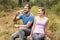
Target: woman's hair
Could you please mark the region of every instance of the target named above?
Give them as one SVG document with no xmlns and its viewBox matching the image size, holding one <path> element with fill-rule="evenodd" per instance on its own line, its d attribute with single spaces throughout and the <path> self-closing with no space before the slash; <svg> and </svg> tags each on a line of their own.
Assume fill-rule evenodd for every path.
<svg viewBox="0 0 60 40">
<path fill-rule="evenodd" d="M 41 9 L 44 13 L 43 14 L 45 15 L 45 8 L 43 7 L 39 7 L 39 9 Z"/>
</svg>

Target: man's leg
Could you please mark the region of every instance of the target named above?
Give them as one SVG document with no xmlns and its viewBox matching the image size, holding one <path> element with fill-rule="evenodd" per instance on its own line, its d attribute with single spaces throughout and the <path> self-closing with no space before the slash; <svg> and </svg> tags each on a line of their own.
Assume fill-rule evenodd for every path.
<svg viewBox="0 0 60 40">
<path fill-rule="evenodd" d="M 30 29 L 25 28 L 21 28 L 19 31 L 19 40 L 25 40 L 25 36 L 27 38 L 28 35 L 29 37 L 30 33 Z"/>
<path fill-rule="evenodd" d="M 15 32 L 15 33 L 11 35 L 10 40 L 15 40 L 15 38 L 19 37 L 19 31 Z"/>
</svg>

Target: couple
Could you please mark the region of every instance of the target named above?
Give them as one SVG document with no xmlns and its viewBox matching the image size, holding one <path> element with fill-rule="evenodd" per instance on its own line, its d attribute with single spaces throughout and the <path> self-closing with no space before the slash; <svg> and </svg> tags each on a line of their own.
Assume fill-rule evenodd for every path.
<svg viewBox="0 0 60 40">
<path fill-rule="evenodd" d="M 15 40 L 15 38 L 19 37 L 19 40 L 26 40 L 27 36 L 32 37 L 32 40 L 44 40 L 45 36 L 46 34 L 47 36 L 47 31 L 48 19 L 45 15 L 45 9 L 42 7 L 38 8 L 38 16 L 34 17 L 30 12 L 31 7 L 29 5 L 25 5 L 24 8 L 24 13 L 19 15 L 17 14 L 14 19 L 14 21 L 16 21 L 20 19 L 22 19 L 23 23 L 23 25 L 15 25 L 15 27 L 22 27 L 24 28 L 20 28 L 18 31 L 11 35 L 10 40 Z"/>
</svg>

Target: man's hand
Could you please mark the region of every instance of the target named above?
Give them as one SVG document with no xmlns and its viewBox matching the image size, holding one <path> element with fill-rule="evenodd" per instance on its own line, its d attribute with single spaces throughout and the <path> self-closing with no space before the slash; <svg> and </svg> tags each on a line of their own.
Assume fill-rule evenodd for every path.
<svg viewBox="0 0 60 40">
<path fill-rule="evenodd" d="M 16 12 L 16 15 L 22 14 L 21 13 L 25 10 L 20 10 Z"/>
<path fill-rule="evenodd" d="M 17 16 L 20 15 L 20 11 L 17 11 L 16 14 Z"/>
<path fill-rule="evenodd" d="M 13 20 L 14 22 L 18 20 L 20 19 L 16 17 L 20 15 L 20 13 L 18 12 L 16 12 L 16 15 Z"/>
<path fill-rule="evenodd" d="M 15 24 L 14 26 L 15 28 L 19 28 L 19 25 Z"/>
</svg>

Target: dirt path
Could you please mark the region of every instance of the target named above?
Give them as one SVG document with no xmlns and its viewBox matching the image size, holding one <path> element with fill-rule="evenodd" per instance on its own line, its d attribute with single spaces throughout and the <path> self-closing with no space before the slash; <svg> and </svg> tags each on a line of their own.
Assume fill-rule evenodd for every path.
<svg viewBox="0 0 60 40">
<path fill-rule="evenodd" d="M 0 20 L 0 40 L 10 40 L 10 35 L 14 32 L 18 30 L 14 28 L 10 25 L 14 25 L 11 23 L 13 23 L 13 19 L 15 15 L 17 10 L 12 11 L 6 13 L 8 14 L 8 15 L 4 17 L 1 17 Z"/>
<path fill-rule="evenodd" d="M 6 12 L 9 14 L 7 16 L 3 17 L 0 18 L 0 26 L 4 27 L 2 26 L 8 26 L 12 21 L 16 13 L 16 10 L 13 11 L 9 12 Z"/>
</svg>

